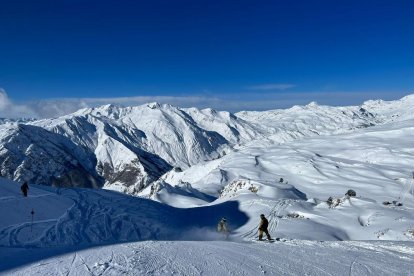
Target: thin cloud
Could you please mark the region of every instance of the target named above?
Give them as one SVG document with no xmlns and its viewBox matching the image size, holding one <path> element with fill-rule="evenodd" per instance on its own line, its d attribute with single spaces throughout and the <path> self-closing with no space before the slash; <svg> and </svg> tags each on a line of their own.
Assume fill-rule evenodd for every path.
<svg viewBox="0 0 414 276">
<path fill-rule="evenodd" d="M 274 84 L 263 84 L 251 86 L 247 87 L 248 90 L 285 90 L 290 89 L 296 87 L 296 85 L 294 84 L 272 83 Z"/>
<path fill-rule="evenodd" d="M 103 98 L 66 98 L 46 99 L 16 104 L 9 97 L 4 90 L 0 90 L 0 117 L 13 118 L 51 118 L 69 114 L 83 108 L 95 107 L 107 104 L 114 104 L 122 106 L 135 106 L 144 104 L 150 102 L 155 102 L 164 103 L 183 108 L 191 107 L 204 108 L 211 108 L 233 112 L 245 110 L 250 111 L 254 111 L 288 108 L 297 105 L 305 105 L 311 102 L 315 101 L 322 105 L 342 106 L 349 105 L 359 105 L 367 100 L 374 99 L 393 100 L 401 98 L 407 94 L 402 92 L 308 92 L 298 92 L 292 93 L 281 91 L 273 93 L 252 93 L 236 94 L 210 95 L 206 96 L 202 95 L 186 96 L 145 96 L 125 97 Z"/>
<path fill-rule="evenodd" d="M 0 88 L 0 117 L 5 118 L 31 118 L 35 117 L 35 113 L 28 105 L 22 104 L 16 104 L 10 99 L 8 95 L 4 89 Z"/>
<path fill-rule="evenodd" d="M 29 118 L 50 118 L 57 117 L 69 114 L 83 108 L 90 108 L 109 104 L 113 104 L 123 106 L 136 106 L 151 102 L 157 102 L 163 104 L 170 104 L 179 107 L 197 107 L 202 108 L 222 106 L 225 102 L 225 100 L 209 96 L 146 96 L 124 97 L 104 98 L 66 98 L 44 99 L 17 104 L 12 101 L 4 90 L 0 90 L 0 117 L 9 118 L 20 118 L 24 117 Z"/>
</svg>

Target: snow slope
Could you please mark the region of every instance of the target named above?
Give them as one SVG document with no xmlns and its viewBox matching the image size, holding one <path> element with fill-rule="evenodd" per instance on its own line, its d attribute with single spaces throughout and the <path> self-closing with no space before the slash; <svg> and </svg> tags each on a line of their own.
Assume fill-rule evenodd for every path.
<svg viewBox="0 0 414 276">
<path fill-rule="evenodd" d="M 260 213 L 266 214 L 273 221 L 269 226 L 278 236 L 292 238 L 318 240 L 409 240 L 414 238 L 410 231 L 414 225 L 414 185 L 413 181 L 414 148 L 411 139 L 414 135 L 414 120 L 410 119 L 360 130 L 349 133 L 301 139 L 281 144 L 251 145 L 229 154 L 220 159 L 194 166 L 182 172 L 170 172 L 162 177 L 162 186 L 157 182 L 140 193 L 155 200 L 177 207 L 210 205 L 231 200 L 240 202 L 241 210 L 249 215 L 250 221 L 237 232 L 246 237 L 252 237 L 256 234 L 255 223 Z M 347 199 L 344 194 L 350 189 L 356 191 L 357 197 Z M 327 202 L 330 196 L 334 201 L 331 207 Z M 383 205 L 383 202 L 394 202 L 398 204 Z M 191 193 L 190 188 L 200 194 Z"/>
<path fill-rule="evenodd" d="M 1 215 L 0 246 L 35 247 L 67 246 L 78 245 L 94 245 L 139 240 L 155 239 L 160 240 L 173 238 L 177 239 L 194 229 L 214 228 L 221 215 L 227 215 L 235 218 L 232 223 L 234 227 L 239 227 L 247 221 L 247 216 L 239 211 L 237 202 L 226 202 L 212 206 L 197 208 L 179 209 L 150 200 L 141 198 L 126 196 L 120 193 L 104 190 L 53 188 L 37 185 L 30 185 L 29 198 L 22 198 L 18 183 L 2 180 L 0 185 L 2 210 L 8 211 Z M 34 222 L 30 222 L 32 209 L 34 213 Z M 193 233 L 194 238 L 201 234 Z"/>
<path fill-rule="evenodd" d="M 20 135 L 19 131 L 13 131 L 20 122 L 36 127 L 24 133 L 34 147 L 44 147 L 48 153 L 38 162 L 24 151 L 3 151 L 0 157 L 0 169 L 8 172 L 1 175 L 16 180 L 26 179 L 39 184 L 49 184 L 71 186 L 101 186 L 131 194 L 135 194 L 156 180 L 162 175 L 174 167 L 185 169 L 203 162 L 216 159 L 237 149 L 252 145 L 288 142 L 301 138 L 342 133 L 348 133 L 360 128 L 364 128 L 393 121 L 400 121 L 410 116 L 414 100 L 412 96 L 408 96 L 398 101 L 389 102 L 377 101 L 366 102 L 362 106 L 338 107 L 320 106 L 315 103 L 304 106 L 295 106 L 289 109 L 260 112 L 241 112 L 236 114 L 208 109 L 199 110 L 195 108 L 182 109 L 165 104 L 151 103 L 139 106 L 123 108 L 111 105 L 79 110 L 75 113 L 57 118 L 34 121 L 21 121 L 1 124 L 2 129 L 11 135 L 0 137 L 0 144 L 15 148 L 19 147 L 20 140 L 12 137 Z M 77 148 L 75 152 L 84 152 L 76 162 L 89 164 L 83 165 L 84 173 L 92 176 L 94 183 L 79 183 L 74 180 L 70 172 L 60 169 L 56 173 L 59 177 L 53 176 L 53 171 L 27 170 L 18 170 L 25 165 L 25 160 L 30 158 L 32 166 L 39 167 L 44 163 L 56 163 L 57 167 L 66 167 L 68 163 L 59 156 L 54 156 L 47 149 L 52 146 L 42 144 L 41 137 L 48 135 L 60 140 L 65 139 Z M 51 147 L 60 147 L 60 143 Z M 67 152 L 65 148 L 57 150 Z M 47 135 L 45 131 L 54 133 Z M 13 159 L 12 163 L 6 161 Z"/>
<path fill-rule="evenodd" d="M 14 269 L 6 272 L 11 275 L 149 275 L 321 275 L 409 275 L 414 272 L 413 262 L 414 258 L 414 252 L 413 243 L 391 242 L 320 242 L 292 241 L 269 244 L 211 241 L 149 241 L 119 245 L 113 245 L 80 251 L 46 259 Z M 36 254 L 48 254 L 43 251 L 30 249 L 21 250 L 15 249 L 9 251 L 14 256 L 18 255 L 23 258 L 30 257 Z M 13 263 L 15 259 L 6 256 L 5 261 Z M 0 254 L 4 251 L 0 247 Z"/>
<path fill-rule="evenodd" d="M 168 105 L 149 104 L 138 107 L 122 108 L 111 106 L 81 110 L 69 116 L 5 128 L 1 135 L 3 143 L 0 153 L 3 158 L 1 175 L 20 180 L 28 176 L 40 183 L 53 184 L 55 180 L 67 179 L 68 186 L 98 186 L 103 177 L 108 188 L 139 195 L 178 208 L 210 206 L 231 201 L 237 202 L 250 219 L 236 233 L 248 237 L 254 237 L 258 214 L 264 213 L 272 219 L 271 227 L 278 236 L 313 240 L 388 239 L 407 240 L 413 238 L 409 231 L 413 226 L 413 192 L 410 188 L 413 159 L 413 150 L 410 138 L 413 134 L 413 120 L 406 110 L 412 102 L 412 96 L 393 102 L 368 102 L 363 105 L 367 108 L 372 107 L 374 114 L 361 107 L 334 108 L 313 104 L 284 111 L 272 111 L 260 113 L 244 113 L 245 120 L 228 113 L 205 110 L 188 109 L 184 111 Z M 206 148 L 195 135 L 206 137 L 220 136 L 226 145 L 237 146 L 219 159 L 200 161 L 190 167 L 168 171 L 171 166 L 158 156 L 141 148 L 155 139 L 156 133 L 164 138 L 162 143 L 187 147 L 186 139 L 195 143 L 201 148 Z M 357 191 L 357 198 L 347 199 L 343 196 L 348 189 Z M 400 201 L 404 198 L 403 206 L 383 205 L 385 201 Z M 168 151 L 179 160 L 188 151 Z M 266 139 L 262 138 L 266 131 L 257 129 L 264 127 L 272 128 L 276 134 L 269 131 Z M 328 197 L 333 197 L 336 206 L 328 206 Z M 279 140 L 279 132 L 292 138 Z M 369 122 L 382 123 L 376 126 L 364 127 Z M 389 114 L 402 114 L 393 119 Z M 156 124 L 167 125 L 157 129 Z M 185 140 L 181 145 L 178 136 Z"/>
<path fill-rule="evenodd" d="M 221 214 L 232 218 L 232 226 L 235 230 L 247 222 L 247 217 L 239 208 L 238 203 L 233 201 L 200 208 L 177 209 L 148 200 L 129 196 L 109 191 L 73 188 L 70 189 L 31 185 L 28 198 L 23 198 L 20 193 L 18 184 L 7 180 L 0 180 L 0 206 L 5 212 L 0 213 L 0 275 L 11 275 L 141 275 L 145 274 L 158 275 L 176 274 L 181 275 L 256 275 L 260 274 L 279 275 L 408 275 L 414 271 L 414 242 L 326 242 L 295 240 L 286 240 L 273 243 L 255 242 L 235 234 L 227 241 L 213 229 Z M 32 224 L 30 214 L 31 210 L 35 210 Z"/>
<path fill-rule="evenodd" d="M 54 187 L 30 184 L 29 198 L 22 198 L 18 183 L 0 178 L 0 236 L 0 274 L 81 275 L 156 274 L 256 275 L 260 274 L 283 275 L 408 275 L 414 271 L 414 182 L 413 178 L 414 148 L 411 139 L 414 135 L 413 97 L 409 96 L 394 102 L 370 101 L 359 107 L 329 107 L 312 104 L 283 111 L 245 112 L 234 115 L 211 110 L 179 109 L 166 105 L 151 104 L 138 107 L 122 108 L 111 106 L 82 110 L 69 116 L 25 124 L 3 124 L 0 134 L 1 175 L 20 180 L 24 177 L 39 177 L 44 184 L 51 185 L 53 179 L 67 178 L 68 186 L 89 186 L 79 181 L 105 180 L 105 187 L 139 195 L 134 197 L 109 190 Z M 268 216 L 270 235 L 283 239 L 275 243 L 255 243 L 260 213 Z M 231 232 L 229 240 L 216 232 L 216 224 L 222 216 L 227 218 Z M 357 196 L 349 198 L 344 195 L 348 189 L 355 189 Z"/>
</svg>

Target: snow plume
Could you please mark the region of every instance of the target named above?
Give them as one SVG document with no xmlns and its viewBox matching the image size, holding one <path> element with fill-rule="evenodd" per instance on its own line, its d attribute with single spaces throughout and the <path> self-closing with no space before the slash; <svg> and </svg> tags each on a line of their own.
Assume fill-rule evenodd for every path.
<svg viewBox="0 0 414 276">
<path fill-rule="evenodd" d="M 183 232 L 177 237 L 176 238 L 177 240 L 196 241 L 205 241 L 222 240 L 226 240 L 226 235 L 222 233 L 220 233 L 211 228 L 203 227 L 205 228 L 192 228 L 188 230 Z"/>
</svg>

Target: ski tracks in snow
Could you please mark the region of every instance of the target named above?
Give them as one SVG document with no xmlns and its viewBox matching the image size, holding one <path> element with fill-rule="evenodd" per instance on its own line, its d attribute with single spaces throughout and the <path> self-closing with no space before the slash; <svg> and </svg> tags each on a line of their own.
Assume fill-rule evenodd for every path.
<svg viewBox="0 0 414 276">
<path fill-rule="evenodd" d="M 270 210 L 270 211 L 267 216 L 269 223 L 268 229 L 271 236 L 277 236 L 276 233 L 278 225 L 279 225 L 281 216 L 285 210 L 295 202 L 298 200 L 288 199 L 281 199 L 276 201 L 276 202 L 273 206 L 269 205 L 267 206 L 272 208 Z M 241 235 L 242 238 L 251 239 L 257 237 L 259 224 L 256 224 L 258 225 L 246 232 Z M 257 201 L 253 201 L 250 206 L 256 203 L 260 203 Z M 261 218 L 257 218 L 258 221 Z"/>
<path fill-rule="evenodd" d="M 357 257 L 355 257 L 355 258 L 351 264 L 349 270 L 349 276 L 358 275 L 372 275 L 372 271 L 371 270 L 368 266 L 357 261 Z"/>
<path fill-rule="evenodd" d="M 53 257 L 38 264 L 28 265 L 9 272 L 10 275 L 97 275 L 101 276 L 112 275 L 317 275 L 321 276 L 326 275 L 409 275 L 413 270 L 413 255 L 397 251 L 377 250 L 384 246 L 391 249 L 401 247 L 405 244 L 356 242 L 321 242 L 292 240 L 286 242 L 270 243 L 249 243 L 213 241 L 206 242 L 184 241 L 149 241 L 115 245 L 84 250 L 79 252 Z"/>
<path fill-rule="evenodd" d="M 140 222 L 141 217 L 135 213 L 134 220 L 128 212 L 121 207 L 120 210 L 114 210 L 111 206 L 112 200 L 104 197 L 96 192 L 91 200 L 90 195 L 90 191 L 88 191 L 89 195 L 85 195 L 83 191 L 73 190 L 74 195 L 70 197 L 74 200 L 74 204 L 58 221 L 54 226 L 48 229 L 43 241 L 44 243 L 69 244 L 77 244 L 82 243 L 91 244 L 104 242 L 121 241 L 130 238 L 138 239 L 142 238 L 142 231 L 147 227 L 137 226 L 136 221 Z M 72 240 L 67 239 L 72 236 Z"/>
<path fill-rule="evenodd" d="M 270 212 L 269 217 L 269 232 L 274 233 L 275 233 L 278 226 L 280 222 L 281 215 L 288 207 L 293 205 L 291 204 L 296 201 L 298 200 L 288 199 L 280 199 L 274 206 Z"/>
<path fill-rule="evenodd" d="M 121 242 L 131 240 L 135 240 L 148 239 L 152 238 L 156 239 L 159 231 L 157 226 L 166 212 L 159 211 L 155 205 L 151 202 L 146 202 L 139 200 L 133 200 L 130 202 L 116 198 L 105 197 L 99 193 L 99 191 L 91 193 L 91 190 L 83 191 L 80 189 L 69 189 L 63 191 L 67 196 L 73 200 L 72 206 L 65 211 L 61 216 L 55 219 L 41 220 L 37 220 L 11 225 L 0 230 L 0 244 L 4 246 L 25 247 L 37 247 L 70 245 L 93 244 L 112 242 Z M 112 207 L 116 204 L 116 208 Z"/>
</svg>

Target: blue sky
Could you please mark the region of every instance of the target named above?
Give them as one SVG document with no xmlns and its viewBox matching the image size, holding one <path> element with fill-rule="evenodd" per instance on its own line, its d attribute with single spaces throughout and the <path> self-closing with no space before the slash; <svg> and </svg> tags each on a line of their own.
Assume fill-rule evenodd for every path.
<svg viewBox="0 0 414 276">
<path fill-rule="evenodd" d="M 278 108 L 313 100 L 323 104 L 358 104 L 364 100 L 374 98 L 393 99 L 414 92 L 414 1 L 359 1 L 343 0 L 225 1 L 180 0 L 170 1 L 84 1 L 79 0 L 23 1 L 2 1 L 0 12 L 0 86 L 3 96 L 9 103 L 20 104 L 52 99 L 79 100 L 86 98 L 103 99 L 110 102 L 111 98 L 140 97 L 159 99 L 182 99 L 176 104 L 190 105 L 185 97 L 202 98 L 203 102 L 193 101 L 194 105 L 208 105 L 208 98 L 216 99 L 214 109 L 247 109 L 249 102 L 263 102 L 256 109 Z M 226 101 L 233 101 L 233 106 L 226 106 Z"/>
</svg>

